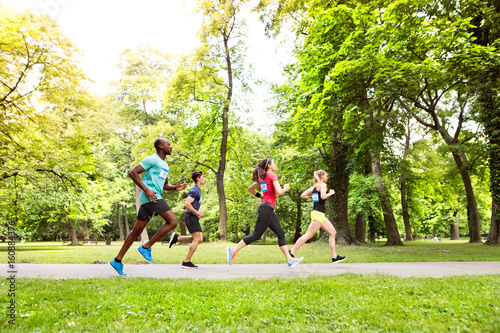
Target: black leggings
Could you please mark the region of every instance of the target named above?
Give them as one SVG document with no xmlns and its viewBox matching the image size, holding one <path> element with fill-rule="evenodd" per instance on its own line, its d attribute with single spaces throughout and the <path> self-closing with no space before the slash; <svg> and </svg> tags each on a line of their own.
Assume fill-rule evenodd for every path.
<svg viewBox="0 0 500 333">
<path fill-rule="evenodd" d="M 242 238 L 246 245 L 247 245 L 257 240 L 259 240 L 268 227 L 278 236 L 278 243 L 280 247 L 287 245 L 285 238 L 285 234 L 277 217 L 273 210 L 270 206 L 263 202 L 258 209 L 258 216 L 254 231 L 252 234 Z"/>
</svg>

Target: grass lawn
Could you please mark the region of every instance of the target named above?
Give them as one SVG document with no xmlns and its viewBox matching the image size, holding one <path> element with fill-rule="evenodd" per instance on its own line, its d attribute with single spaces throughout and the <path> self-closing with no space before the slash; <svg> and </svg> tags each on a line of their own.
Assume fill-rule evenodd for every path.
<svg viewBox="0 0 500 333">
<path fill-rule="evenodd" d="M 500 247 L 481 244 L 470 244 L 467 240 L 434 242 L 430 241 L 424 241 L 406 242 L 404 246 L 395 246 L 387 247 L 383 246 L 384 242 L 359 246 L 337 246 L 337 253 L 348 257 L 347 262 L 428 262 L 451 261 L 500 261 Z M 37 263 L 95 263 L 99 261 L 109 261 L 117 254 L 123 242 L 114 241 L 108 247 L 103 241 L 96 245 L 70 246 L 64 245 L 60 242 L 28 242 L 24 244 L 16 244 L 16 262 Z M 285 259 L 278 246 L 276 241 L 271 239 L 267 244 L 252 244 L 239 252 L 236 261 L 240 263 L 283 263 Z M 226 263 L 225 247 L 236 245 L 232 243 L 216 242 L 214 243 L 201 243 L 191 261 L 201 264 L 222 264 Z M 156 263 L 163 264 L 180 264 L 184 259 L 188 250 L 188 245 L 174 245 L 170 250 L 167 244 L 156 243 L 153 248 L 152 253 Z M 328 243 L 322 243 L 314 242 L 306 244 L 297 251 L 297 256 L 304 256 L 304 263 L 327 263 L 332 261 Z M 143 260 L 135 250 L 141 244 L 137 241 L 130 249 L 124 258 L 124 264 L 132 264 Z M 0 252 L 7 252 L 7 243 L 0 243 Z M 7 255 L 0 255 L 0 263 L 7 263 Z M 293 244 L 289 244 L 290 250 Z"/>
<path fill-rule="evenodd" d="M 18 280 L 16 300 L 17 310 L 16 326 L 9 325 L 5 317 L 0 326 L 1 332 L 250 332 L 500 332 L 500 275 L 450 277 L 446 278 L 401 278 L 377 275 L 366 276 L 347 274 L 328 277 L 257 279 L 211 280 L 120 278 L 78 280 L 24 279 Z M 7 292 L 1 292 L 0 303 L 7 304 Z M 7 282 L 1 281 L 3 291 Z"/>
<path fill-rule="evenodd" d="M 404 278 L 380 275 L 362 275 L 344 274 L 325 277 L 212 280 L 124 278 L 64 279 L 60 280 L 17 278 L 15 298 L 8 296 L 9 281 L 4 278 L 0 284 L 0 301 L 6 315 L 9 302 L 14 298 L 16 306 L 15 326 L 9 324 L 7 315 L 0 324 L 0 332 L 286 332 L 500 332 L 500 275 L 466 276 L 439 278 Z M 500 248 L 470 243 L 464 240 L 439 242 L 425 241 L 410 242 L 401 247 L 383 247 L 384 242 L 360 246 L 337 246 L 337 254 L 349 256 L 347 262 L 471 261 L 500 261 Z M 111 260 L 118 252 L 122 243 L 75 246 L 63 246 L 61 242 L 16 244 L 16 262 L 47 263 L 92 263 Z M 284 258 L 275 241 L 271 240 L 268 244 L 251 245 L 238 253 L 237 263 L 284 263 Z M 225 248 L 233 243 L 202 243 L 193 258 L 193 262 L 203 264 L 225 264 Z M 188 245 L 176 245 L 170 249 L 160 243 L 153 248 L 153 258 L 159 264 L 180 264 L 188 251 Z M 330 262 L 329 244 L 316 242 L 304 245 L 297 254 L 305 257 L 304 262 Z M 143 260 L 135 250 L 140 244 L 136 242 L 126 255 L 124 263 L 133 264 Z M 7 263 L 7 243 L 0 243 L 0 263 Z"/>
</svg>

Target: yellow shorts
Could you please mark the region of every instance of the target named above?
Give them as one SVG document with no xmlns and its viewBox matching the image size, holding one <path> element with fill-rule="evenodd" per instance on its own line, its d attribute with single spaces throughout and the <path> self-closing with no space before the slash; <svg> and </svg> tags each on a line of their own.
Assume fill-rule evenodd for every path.
<svg viewBox="0 0 500 333">
<path fill-rule="evenodd" d="M 311 219 L 312 221 L 316 220 L 320 221 L 321 224 L 323 224 L 323 223 L 326 218 L 325 213 L 313 210 L 311 213 Z"/>
</svg>

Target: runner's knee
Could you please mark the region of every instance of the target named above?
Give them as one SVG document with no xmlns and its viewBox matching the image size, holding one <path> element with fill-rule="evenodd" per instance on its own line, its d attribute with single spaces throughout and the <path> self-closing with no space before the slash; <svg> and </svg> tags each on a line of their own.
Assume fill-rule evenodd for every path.
<svg viewBox="0 0 500 333">
<path fill-rule="evenodd" d="M 170 221 L 166 223 L 168 224 L 174 229 L 177 227 L 178 223 L 176 219 L 172 220 L 174 221 Z"/>
<path fill-rule="evenodd" d="M 202 243 L 203 241 L 203 235 L 200 233 L 199 235 L 193 236 L 193 241 L 197 242 L 198 243 Z"/>
</svg>

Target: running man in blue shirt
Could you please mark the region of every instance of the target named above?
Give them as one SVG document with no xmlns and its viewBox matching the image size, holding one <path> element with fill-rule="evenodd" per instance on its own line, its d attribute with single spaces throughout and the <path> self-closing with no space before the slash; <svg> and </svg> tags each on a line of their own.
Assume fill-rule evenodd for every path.
<svg viewBox="0 0 500 333">
<path fill-rule="evenodd" d="M 134 241 L 142 232 L 153 215 L 160 215 L 166 222 L 149 241 L 137 249 L 140 255 L 148 262 L 154 263 L 151 254 L 151 249 L 152 245 L 162 238 L 177 226 L 177 221 L 173 212 L 166 202 L 162 199 L 161 194 L 163 190 L 171 191 L 175 190 L 180 191 L 184 190 L 188 185 L 184 183 L 179 183 L 174 186 L 168 183 L 169 168 L 165 160 L 166 156 L 172 154 L 172 147 L 168 139 L 160 138 L 153 143 L 156 149 L 156 153 L 147 157 L 134 167 L 129 173 L 129 175 L 137 186 L 141 188 L 140 201 L 141 205 L 137 216 L 137 220 L 132 230 L 127 236 L 121 249 L 118 254 L 109 264 L 118 274 L 124 275 L 122 259 Z M 146 172 L 142 180 L 140 174 Z"/>
<path fill-rule="evenodd" d="M 192 236 L 181 236 L 173 232 L 169 245 L 169 248 L 178 241 L 184 241 L 191 242 L 185 261 L 182 264 L 182 268 L 198 268 L 198 266 L 192 263 L 191 259 L 199 244 L 203 242 L 202 230 L 199 219 L 204 216 L 204 212 L 200 210 L 202 198 L 201 187 L 205 184 L 207 180 L 201 171 L 196 171 L 192 173 L 192 178 L 195 184 L 189 191 L 185 204 L 186 211 L 184 217 L 185 224 Z"/>
</svg>

